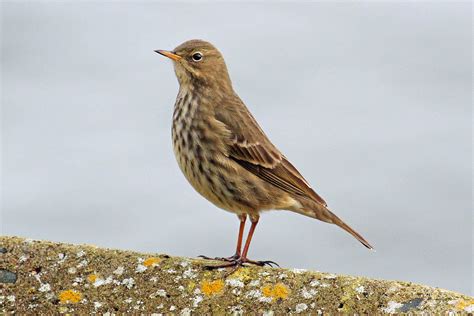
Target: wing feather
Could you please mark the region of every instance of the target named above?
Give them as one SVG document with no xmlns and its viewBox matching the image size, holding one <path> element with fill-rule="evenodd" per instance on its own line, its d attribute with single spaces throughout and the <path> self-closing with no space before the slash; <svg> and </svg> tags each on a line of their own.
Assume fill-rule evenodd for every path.
<svg viewBox="0 0 474 316">
<path fill-rule="evenodd" d="M 231 104 L 227 104 L 224 111 L 222 107 L 215 107 L 215 115 L 216 119 L 225 124 L 232 136 L 228 143 L 228 156 L 250 172 L 262 179 L 286 192 L 309 198 L 325 206 L 326 202 L 312 189 L 308 183 L 298 171 L 281 153 L 270 141 L 241 100 L 236 97 Z"/>
</svg>

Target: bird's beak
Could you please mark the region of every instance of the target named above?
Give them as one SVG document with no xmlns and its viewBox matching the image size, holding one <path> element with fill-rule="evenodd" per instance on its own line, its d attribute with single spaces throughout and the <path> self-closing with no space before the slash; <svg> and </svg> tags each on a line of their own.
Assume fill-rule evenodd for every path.
<svg viewBox="0 0 474 316">
<path fill-rule="evenodd" d="M 172 52 L 164 50 L 155 50 L 155 52 L 171 59 L 175 61 L 179 61 L 182 57 Z"/>
</svg>

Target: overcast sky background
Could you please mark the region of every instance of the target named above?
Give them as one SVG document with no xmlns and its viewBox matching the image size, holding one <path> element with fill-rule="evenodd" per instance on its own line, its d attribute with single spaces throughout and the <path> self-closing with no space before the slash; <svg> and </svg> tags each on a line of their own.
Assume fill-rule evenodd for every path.
<svg viewBox="0 0 474 316">
<path fill-rule="evenodd" d="M 370 252 L 339 228 L 289 212 L 274 212 L 263 214 L 249 254 L 254 259 L 271 259 L 287 267 L 411 281 L 472 294 L 471 105 L 471 6 L 469 2 L 345 3 L 258 3 L 232 4 L 212 3 L 38 2 L 2 2 L 1 64 L 2 68 L 2 234 L 184 256 L 221 256 L 233 254 L 238 226 L 238 218 L 213 206 L 194 191 L 179 170 L 171 149 L 171 118 L 178 85 L 170 61 L 154 53 L 153 49 L 172 49 L 185 40 L 197 37 L 211 41 L 224 53 L 234 86 L 272 140 L 330 204 L 330 208 L 374 244 L 378 252 Z"/>
</svg>

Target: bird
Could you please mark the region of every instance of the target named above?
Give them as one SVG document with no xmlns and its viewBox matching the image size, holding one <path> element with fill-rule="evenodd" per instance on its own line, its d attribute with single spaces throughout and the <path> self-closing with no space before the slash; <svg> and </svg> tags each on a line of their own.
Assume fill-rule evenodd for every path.
<svg viewBox="0 0 474 316">
<path fill-rule="evenodd" d="M 179 85 L 179 89 L 174 106 L 172 121 L 172 141 L 174 153 L 178 164 L 185 177 L 196 191 L 219 208 L 236 214 L 240 222 L 235 254 L 229 257 L 218 257 L 214 259 L 223 261 L 218 265 L 210 265 L 209 268 L 238 267 L 246 265 L 271 265 L 276 263 L 272 261 L 255 261 L 248 258 L 250 244 L 262 212 L 272 210 L 286 210 L 294 212 L 338 226 L 353 236 L 368 249 L 374 249 L 369 242 L 332 212 L 323 198 L 315 192 L 308 182 L 278 148 L 271 142 L 245 104 L 234 90 L 223 55 L 213 44 L 198 38 L 182 43 L 173 50 L 155 50 L 155 52 L 168 58 L 172 61 Z M 243 236 L 247 218 L 252 222 L 242 250 Z M 201 256 L 206 259 L 212 258 Z"/>
</svg>

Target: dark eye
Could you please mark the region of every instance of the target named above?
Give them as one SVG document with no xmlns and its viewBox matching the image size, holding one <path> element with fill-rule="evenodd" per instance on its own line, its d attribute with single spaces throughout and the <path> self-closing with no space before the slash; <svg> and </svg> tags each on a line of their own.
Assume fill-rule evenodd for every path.
<svg viewBox="0 0 474 316">
<path fill-rule="evenodd" d="M 201 61 L 203 57 L 201 53 L 199 52 L 197 52 L 192 55 L 192 59 L 196 62 L 197 62 Z"/>
</svg>

